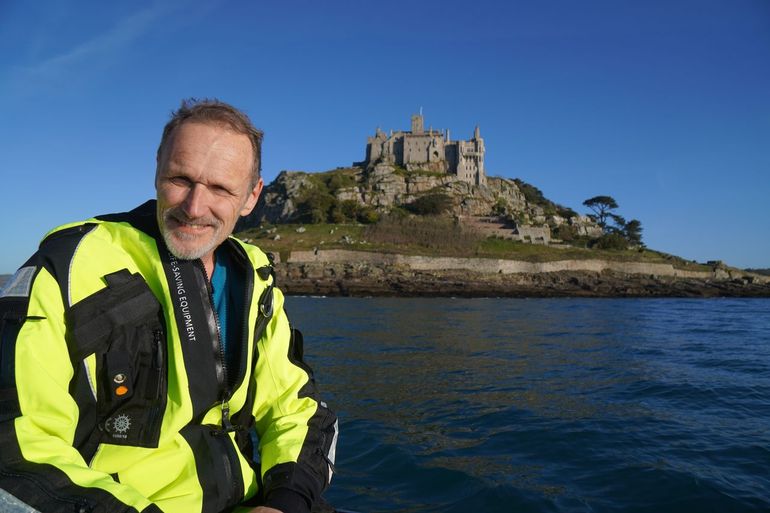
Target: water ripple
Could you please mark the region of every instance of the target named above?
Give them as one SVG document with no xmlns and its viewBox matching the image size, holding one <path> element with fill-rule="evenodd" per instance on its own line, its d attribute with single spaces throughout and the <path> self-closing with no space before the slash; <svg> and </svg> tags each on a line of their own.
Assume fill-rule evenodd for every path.
<svg viewBox="0 0 770 513">
<path fill-rule="evenodd" d="M 341 427 L 337 478 L 327 497 L 340 507 L 367 512 L 609 512 L 770 511 L 770 300 L 621 299 L 617 300 L 544 299 L 522 300 L 287 298 L 288 312 L 305 333 L 306 353 L 326 397 L 340 413 Z"/>
</svg>

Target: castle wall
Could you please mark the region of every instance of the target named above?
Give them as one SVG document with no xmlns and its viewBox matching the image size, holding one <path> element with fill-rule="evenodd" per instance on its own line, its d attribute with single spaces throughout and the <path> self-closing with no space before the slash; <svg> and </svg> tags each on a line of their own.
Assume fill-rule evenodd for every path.
<svg viewBox="0 0 770 513">
<path fill-rule="evenodd" d="M 443 139 L 441 135 L 428 133 L 421 135 L 406 134 L 403 139 L 404 143 L 403 165 L 410 164 L 417 164 L 431 162 L 438 162 L 445 159 Z"/>
<path fill-rule="evenodd" d="M 486 178 L 484 164 L 484 144 L 477 126 L 474 132 L 474 137 L 469 141 L 450 141 L 448 131 L 445 139 L 441 132 L 432 130 L 424 131 L 423 116 L 413 115 L 411 121 L 412 132 L 399 131 L 387 136 L 378 128 L 375 136 L 367 138 L 366 159 L 368 163 L 384 160 L 408 168 L 415 168 L 425 163 L 427 169 L 444 170 L 466 182 L 477 185 L 486 185 Z"/>
</svg>

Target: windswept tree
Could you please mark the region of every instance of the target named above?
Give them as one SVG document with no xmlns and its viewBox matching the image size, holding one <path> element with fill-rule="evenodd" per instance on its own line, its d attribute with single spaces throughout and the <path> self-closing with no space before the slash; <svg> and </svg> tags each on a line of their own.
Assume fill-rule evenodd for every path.
<svg viewBox="0 0 770 513">
<path fill-rule="evenodd" d="M 595 196 L 584 201 L 583 205 L 591 209 L 594 213 L 589 215 L 606 233 L 607 229 L 607 218 L 614 214 L 611 212 L 619 206 L 613 197 L 607 196 Z"/>
<path fill-rule="evenodd" d="M 625 228 L 626 222 L 625 217 L 615 214 L 611 213 L 609 216 L 614 224 L 614 226 L 605 226 L 605 232 L 612 233 L 620 233 L 622 234 Z"/>
<path fill-rule="evenodd" d="M 622 249 L 629 245 L 642 246 L 642 226 L 639 220 L 633 219 L 627 222 L 625 218 L 614 211 L 619 207 L 614 198 L 607 196 L 596 196 L 584 201 L 583 205 L 591 209 L 594 213 L 588 215 L 603 229 L 604 235 L 596 241 L 596 246 L 605 249 Z"/>
<path fill-rule="evenodd" d="M 642 230 L 641 221 L 634 219 L 625 223 L 623 231 L 624 236 L 632 243 L 638 245 L 642 245 Z"/>
</svg>

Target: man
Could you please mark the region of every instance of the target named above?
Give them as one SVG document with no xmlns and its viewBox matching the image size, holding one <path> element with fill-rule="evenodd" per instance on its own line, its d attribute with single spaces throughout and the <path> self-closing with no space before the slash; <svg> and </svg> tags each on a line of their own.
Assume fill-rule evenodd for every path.
<svg viewBox="0 0 770 513">
<path fill-rule="evenodd" d="M 337 432 L 336 416 L 318 399 L 311 371 L 302 361 L 302 335 L 291 329 L 283 309 L 283 296 L 273 285 L 270 262 L 262 251 L 229 236 L 239 216 L 248 214 L 256 204 L 263 186 L 260 176 L 261 134 L 243 113 L 219 101 L 185 101 L 165 127 L 157 155 L 155 183 L 158 198 L 126 213 L 112 214 L 60 227 L 46 235 L 37 253 L 16 273 L 0 295 L 0 487 L 41 512 L 115 512 L 215 513 L 224 511 L 309 512 L 331 479 Z"/>
</svg>

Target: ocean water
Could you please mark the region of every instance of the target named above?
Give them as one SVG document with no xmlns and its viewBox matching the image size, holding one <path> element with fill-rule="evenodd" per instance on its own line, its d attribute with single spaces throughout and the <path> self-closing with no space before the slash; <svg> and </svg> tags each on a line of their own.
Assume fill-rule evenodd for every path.
<svg viewBox="0 0 770 513">
<path fill-rule="evenodd" d="M 326 498 L 337 507 L 362 512 L 721 512 L 770 511 L 770 299 L 459 299 L 319 298 L 287 297 L 290 320 L 305 333 L 305 353 L 324 396 L 341 417 L 337 461 L 338 472 Z"/>
</svg>

